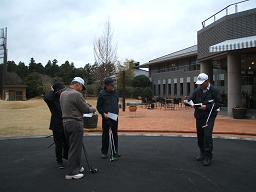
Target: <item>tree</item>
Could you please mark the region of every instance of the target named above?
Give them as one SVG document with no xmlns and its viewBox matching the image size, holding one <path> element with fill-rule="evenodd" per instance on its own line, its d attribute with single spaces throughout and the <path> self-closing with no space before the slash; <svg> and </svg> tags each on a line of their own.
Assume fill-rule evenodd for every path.
<svg viewBox="0 0 256 192">
<path fill-rule="evenodd" d="M 7 71 L 12 72 L 16 72 L 17 70 L 17 66 L 15 62 L 13 61 L 7 61 Z"/>
<path fill-rule="evenodd" d="M 52 62 L 49 60 L 45 67 L 45 73 L 50 76 L 53 77 L 57 77 L 58 75 L 59 70 L 59 66 L 57 64 L 58 62 L 55 58 Z"/>
<path fill-rule="evenodd" d="M 60 70 L 59 71 L 58 76 L 62 78 L 65 84 L 69 84 L 74 76 L 75 68 L 73 63 L 70 64 L 69 61 L 65 61 L 65 63 L 60 66 Z"/>
<path fill-rule="evenodd" d="M 141 88 L 149 87 L 151 83 L 149 78 L 147 76 L 143 75 L 138 75 L 140 76 L 137 76 L 134 78 L 132 83 L 133 87 L 143 87 Z"/>
<path fill-rule="evenodd" d="M 28 66 L 26 66 L 23 62 L 19 62 L 18 67 L 17 65 L 17 70 L 16 71 L 19 76 L 24 80 L 25 77 L 29 74 L 29 70 Z"/>
<path fill-rule="evenodd" d="M 40 77 L 37 73 L 32 73 L 30 74 L 25 78 L 25 82 L 28 87 L 27 88 L 27 97 L 30 98 L 41 95 L 43 92 L 43 85 L 42 81 Z"/>
<path fill-rule="evenodd" d="M 135 63 L 133 59 L 126 59 L 124 63 L 122 64 L 124 65 L 119 64 L 118 67 L 118 87 L 121 88 L 122 86 L 122 74 L 124 70 L 125 72 L 125 83 L 127 87 L 130 86 L 132 86 L 132 81 L 134 77 L 134 65 Z"/>
<path fill-rule="evenodd" d="M 116 69 L 115 65 L 117 61 L 117 50 L 115 45 L 114 47 L 112 41 L 113 33 L 111 29 L 110 21 L 108 20 L 106 23 L 105 28 L 102 35 L 94 42 L 94 52 L 95 62 L 99 65 L 98 70 L 98 74 L 97 74 L 100 81 L 101 82 L 107 77 L 114 75 L 116 71 Z"/>
<path fill-rule="evenodd" d="M 40 63 L 37 64 L 34 59 L 35 58 L 31 58 L 30 60 L 29 67 L 29 71 L 32 72 L 37 72 L 43 74 L 44 74 L 45 71 L 43 65 Z"/>
</svg>

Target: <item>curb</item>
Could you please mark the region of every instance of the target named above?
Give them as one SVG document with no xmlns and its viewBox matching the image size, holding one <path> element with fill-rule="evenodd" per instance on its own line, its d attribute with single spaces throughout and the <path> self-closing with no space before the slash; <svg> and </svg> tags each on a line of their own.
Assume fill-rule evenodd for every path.
<svg viewBox="0 0 256 192">
<path fill-rule="evenodd" d="M 153 131 L 145 130 L 118 130 L 119 133 L 137 133 L 167 133 L 184 134 L 196 134 L 196 132 L 194 131 L 180 131 L 170 130 L 172 131 L 164 130 L 157 130 Z M 246 136 L 255 136 L 256 138 L 256 133 L 249 133 L 251 132 L 246 133 L 242 132 L 243 133 L 236 132 L 232 132 L 218 131 L 214 131 L 213 134 L 220 135 L 229 135 Z M 101 132 L 101 130 L 99 129 L 86 129 L 85 133 L 86 132 L 90 132 L 88 133 L 95 132 Z"/>
<path fill-rule="evenodd" d="M 192 138 L 196 138 L 196 132 L 191 132 L 187 131 L 181 132 L 170 132 L 165 131 L 161 132 L 154 131 L 156 132 L 144 131 L 126 131 L 122 130 L 124 131 L 119 131 L 119 135 L 124 136 L 148 136 L 175 137 Z M 222 132 L 212 136 L 214 137 L 212 138 L 219 139 L 239 140 L 252 141 L 256 141 L 256 137 L 249 137 L 252 135 L 248 135 L 244 134 L 243 135 L 233 134 L 223 134 Z M 24 136 L 20 137 L 0 137 L 0 141 L 7 140 L 26 139 L 30 139 L 45 138 L 48 136 Z M 93 130 L 87 131 L 87 130 L 84 132 L 91 134 L 88 136 L 101 136 L 101 131 L 99 130 Z M 239 137 L 242 136 L 244 137 Z"/>
</svg>

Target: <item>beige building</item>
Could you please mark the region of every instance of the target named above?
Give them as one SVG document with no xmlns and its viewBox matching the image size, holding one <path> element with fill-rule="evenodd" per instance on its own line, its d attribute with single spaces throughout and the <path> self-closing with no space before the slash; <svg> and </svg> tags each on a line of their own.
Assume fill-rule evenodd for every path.
<svg viewBox="0 0 256 192">
<path fill-rule="evenodd" d="M 26 100 L 26 87 L 27 87 L 23 82 L 22 80 L 16 73 L 12 72 L 7 72 L 6 74 L 5 81 L 4 85 L 1 88 L 1 98 L 2 100 L 11 101 L 19 101 Z"/>
</svg>

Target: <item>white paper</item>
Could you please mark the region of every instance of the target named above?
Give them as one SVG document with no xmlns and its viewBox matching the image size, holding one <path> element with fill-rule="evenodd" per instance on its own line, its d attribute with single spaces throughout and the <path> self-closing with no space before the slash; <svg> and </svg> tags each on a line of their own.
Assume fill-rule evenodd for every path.
<svg viewBox="0 0 256 192">
<path fill-rule="evenodd" d="M 110 113 L 108 113 L 108 118 L 113 119 L 111 120 L 117 121 L 118 117 L 118 115 L 113 113 L 108 112 Z"/>
<path fill-rule="evenodd" d="M 184 104 L 185 103 L 191 106 L 202 106 L 202 103 L 200 103 L 194 104 L 194 103 L 191 99 L 188 103 L 188 100 L 184 100 Z"/>
<path fill-rule="evenodd" d="M 89 118 L 93 116 L 93 113 L 89 113 L 87 114 L 83 114 L 83 117 L 89 117 Z"/>
</svg>

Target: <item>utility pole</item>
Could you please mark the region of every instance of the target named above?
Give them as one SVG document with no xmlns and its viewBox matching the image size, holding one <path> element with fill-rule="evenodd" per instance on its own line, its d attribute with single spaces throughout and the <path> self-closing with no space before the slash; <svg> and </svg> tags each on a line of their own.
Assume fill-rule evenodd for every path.
<svg viewBox="0 0 256 192">
<path fill-rule="evenodd" d="M 125 113 L 125 107 L 126 109 L 125 102 L 125 71 L 126 70 L 122 71 L 122 87 L 123 91 L 122 98 L 123 96 L 122 101 L 122 108 Z"/>
<path fill-rule="evenodd" d="M 0 39 L 2 39 L 2 43 L 0 48 L 3 52 L 0 56 L 3 60 L 3 64 L 1 74 L 1 79 L 2 77 L 1 82 L 2 80 L 0 87 L 1 85 L 1 99 L 4 99 L 5 97 L 4 89 L 6 77 L 7 69 L 7 27 L 5 28 L 0 29 Z"/>
</svg>

